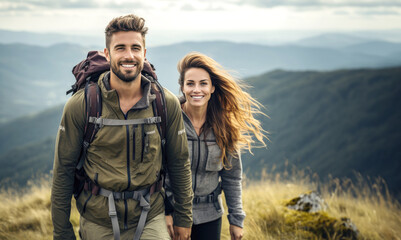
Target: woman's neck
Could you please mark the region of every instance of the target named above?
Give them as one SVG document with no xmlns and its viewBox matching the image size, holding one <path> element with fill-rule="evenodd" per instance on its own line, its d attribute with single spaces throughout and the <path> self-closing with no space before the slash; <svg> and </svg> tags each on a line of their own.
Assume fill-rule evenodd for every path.
<svg viewBox="0 0 401 240">
<path fill-rule="evenodd" d="M 199 137 L 200 133 L 200 131 L 206 120 L 207 106 L 195 107 L 191 106 L 190 107 L 188 103 L 184 103 L 182 108 L 183 110 L 189 118 Z"/>
</svg>

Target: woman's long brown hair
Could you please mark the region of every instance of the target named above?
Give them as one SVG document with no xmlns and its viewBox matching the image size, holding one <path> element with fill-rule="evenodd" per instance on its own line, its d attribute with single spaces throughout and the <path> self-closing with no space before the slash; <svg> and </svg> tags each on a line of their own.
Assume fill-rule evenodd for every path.
<svg viewBox="0 0 401 240">
<path fill-rule="evenodd" d="M 178 64 L 178 70 L 180 74 L 179 80 L 180 88 L 182 91 L 186 71 L 191 68 L 201 68 L 208 72 L 215 90 L 208 103 L 205 123 L 202 127 L 202 131 L 206 131 L 212 129 L 216 137 L 216 142 L 222 151 L 221 158 L 224 168 L 229 169 L 231 165 L 228 161 L 227 153 L 232 155 L 237 156 L 240 149 L 248 149 L 252 154 L 251 150 L 255 142 L 252 136 L 254 136 L 263 146 L 267 146 L 264 141 L 266 131 L 263 130 L 259 121 L 253 116 L 256 114 L 266 115 L 260 111 L 261 104 L 244 91 L 247 86 L 236 79 L 225 70 L 221 65 L 211 58 L 201 53 L 193 52 L 182 58 Z"/>
</svg>

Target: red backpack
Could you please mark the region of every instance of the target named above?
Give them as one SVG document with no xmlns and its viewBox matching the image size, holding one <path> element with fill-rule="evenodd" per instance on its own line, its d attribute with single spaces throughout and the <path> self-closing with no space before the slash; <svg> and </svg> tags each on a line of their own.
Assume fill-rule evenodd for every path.
<svg viewBox="0 0 401 240">
<path fill-rule="evenodd" d="M 76 93 L 79 89 L 85 88 L 86 120 L 84 131 L 84 138 L 79 161 L 76 167 L 74 185 L 74 197 L 77 198 L 84 187 L 85 177 L 83 166 L 88 148 L 93 140 L 99 128 L 94 124 L 89 122 L 89 117 L 95 117 L 97 118 L 101 116 L 102 104 L 101 94 L 97 82 L 100 75 L 105 72 L 110 70 L 110 65 L 102 51 L 90 51 L 85 59 L 73 67 L 72 72 L 76 79 L 76 81 L 66 93 L 67 95 L 72 92 L 72 95 Z M 156 99 L 152 102 L 155 117 L 161 117 L 161 123 L 158 123 L 157 127 L 161 138 L 162 146 L 163 160 L 162 175 L 164 175 L 163 171 L 165 171 L 165 155 L 164 151 L 167 113 L 165 98 L 163 89 L 157 79 L 154 66 L 145 59 L 143 69 L 141 74 L 151 81 L 151 93 L 156 95 Z"/>
</svg>

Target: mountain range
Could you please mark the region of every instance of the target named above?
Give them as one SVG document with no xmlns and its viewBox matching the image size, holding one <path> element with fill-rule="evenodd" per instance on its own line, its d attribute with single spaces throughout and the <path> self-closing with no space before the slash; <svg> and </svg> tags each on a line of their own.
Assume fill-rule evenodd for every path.
<svg viewBox="0 0 401 240">
<path fill-rule="evenodd" d="M 372 179 L 379 176 L 386 181 L 391 193 L 400 197 L 401 179 L 399 172 L 401 168 L 401 131 L 399 124 L 401 117 L 401 109 L 398 105 L 401 101 L 401 67 L 394 68 L 323 71 L 291 71 L 277 70 L 256 76 L 244 79 L 245 83 L 249 85 L 251 94 L 262 103 L 264 112 L 270 117 L 259 116 L 264 129 L 268 131 L 270 140 L 267 144 L 267 148 L 255 148 L 252 155 L 243 153 L 243 165 L 245 174 L 253 179 L 262 175 L 262 170 L 284 172 L 288 164 L 315 173 L 323 180 L 330 178 L 354 178 L 357 172 Z M 0 124 L 0 162 L 3 166 L 0 170 L 0 178 L 3 183 L 26 183 L 37 171 L 48 173 L 52 167 L 54 142 L 63 106 L 59 105 L 43 112 Z"/>
<path fill-rule="evenodd" d="M 348 36 L 336 35 L 337 39 L 341 38 L 352 45 L 343 44 L 333 47 L 332 40 L 326 35 L 315 38 L 303 41 L 289 45 L 273 46 L 219 41 L 205 42 L 186 42 L 148 48 L 147 57 L 154 65 L 160 81 L 167 88 L 178 94 L 178 74 L 176 68 L 177 62 L 187 53 L 191 51 L 198 51 L 213 57 L 225 67 L 231 70 L 240 78 L 253 76 L 277 69 L 294 70 L 323 70 L 348 69 L 366 67 L 370 68 L 385 67 L 401 65 L 401 43 L 397 43 L 361 38 L 356 40 Z M 60 43 L 49 46 L 41 46 L 16 43 L 0 44 L 0 97 L 1 101 L 8 103 L 0 106 L 0 122 L 4 122 L 17 117 L 34 113 L 65 102 L 68 97 L 64 94 L 75 81 L 71 72 L 74 65 L 85 58 L 88 50 L 101 50 L 101 47 L 90 47 L 67 43 Z M 314 47 L 309 45 L 318 41 L 320 38 L 322 43 Z"/>
<path fill-rule="evenodd" d="M 322 179 L 337 177 L 354 177 L 356 172 L 371 177 L 382 176 L 392 193 L 401 199 L 401 178 L 399 172 L 401 168 L 401 130 L 398 125 L 401 120 L 401 110 L 398 106 L 401 102 L 401 44 L 370 38 L 360 38 L 338 35 L 325 35 L 286 45 L 275 46 L 217 41 L 203 42 L 185 42 L 148 48 L 147 57 L 156 67 L 156 72 L 162 85 L 178 94 L 176 65 L 180 58 L 190 51 L 202 52 L 214 58 L 225 67 L 236 71 L 237 76 L 250 86 L 250 93 L 262 103 L 269 118 L 259 116 L 265 130 L 270 131 L 268 148 L 254 149 L 254 155 L 243 153 L 243 164 L 246 175 L 250 177 L 260 177 L 262 169 L 284 171 L 288 164 L 316 173 Z M 0 112 L 0 184 L 23 184 L 38 173 L 48 173 L 52 167 L 55 137 L 64 103 L 69 98 L 65 94 L 74 81 L 71 71 L 73 66 L 86 57 L 87 51 L 102 47 L 90 47 L 67 43 L 44 46 L 16 43 L 1 43 L 0 48 L 0 99 L 2 103 Z"/>
</svg>

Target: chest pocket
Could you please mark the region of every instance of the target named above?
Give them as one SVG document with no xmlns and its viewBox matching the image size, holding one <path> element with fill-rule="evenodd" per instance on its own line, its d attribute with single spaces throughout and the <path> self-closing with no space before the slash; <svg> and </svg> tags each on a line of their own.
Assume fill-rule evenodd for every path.
<svg viewBox="0 0 401 240">
<path fill-rule="evenodd" d="M 142 140 L 143 142 L 142 147 L 143 145 L 142 154 L 142 162 L 147 162 L 154 161 L 155 158 L 160 151 L 161 147 L 161 142 L 160 135 L 156 126 L 157 125 L 142 125 L 143 127 L 142 132 L 143 130 Z"/>
<path fill-rule="evenodd" d="M 222 154 L 220 147 L 215 143 L 217 142 L 206 142 L 208 156 L 207 154 L 207 160 L 205 170 L 208 171 L 219 171 L 223 169 L 223 165 L 221 161 L 221 152 Z"/>
</svg>

